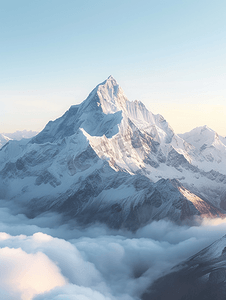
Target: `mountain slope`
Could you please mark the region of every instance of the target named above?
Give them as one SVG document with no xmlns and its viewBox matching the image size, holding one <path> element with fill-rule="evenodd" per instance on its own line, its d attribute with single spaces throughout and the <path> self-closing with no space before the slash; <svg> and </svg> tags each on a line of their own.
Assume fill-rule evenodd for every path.
<svg viewBox="0 0 226 300">
<path fill-rule="evenodd" d="M 226 235 L 220 239 L 179 265 L 173 268 L 171 273 L 157 280 L 152 286 L 148 292 L 143 295 L 142 300 L 161 300 L 165 299 L 172 300 L 183 300 L 187 299 L 198 300 L 211 300 L 213 299 L 222 300 L 226 298 Z"/>
<path fill-rule="evenodd" d="M 9 137 L 3 134 L 0 134 L 0 150 L 2 147 L 3 146 L 11 139 Z"/>
</svg>

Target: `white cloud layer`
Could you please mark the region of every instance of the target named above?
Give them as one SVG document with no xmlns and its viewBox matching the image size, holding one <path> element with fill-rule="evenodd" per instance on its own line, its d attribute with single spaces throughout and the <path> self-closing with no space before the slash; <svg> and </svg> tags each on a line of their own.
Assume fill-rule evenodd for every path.
<svg viewBox="0 0 226 300">
<path fill-rule="evenodd" d="M 11 248 L 5 247 L 0 249 L 0 288 L 12 294 L 12 300 L 15 294 L 19 295 L 15 299 L 20 295 L 21 300 L 28 300 L 33 298 L 37 294 L 43 293 L 49 291 L 57 286 L 65 285 L 66 282 L 64 278 L 60 273 L 59 268 L 44 254 L 40 252 L 32 253 L 27 253 L 20 248 Z"/>
<path fill-rule="evenodd" d="M 79 228 L 74 224 L 62 225 L 60 215 L 48 214 L 29 220 L 23 214 L 13 216 L 6 207 L 1 207 L 0 212 L 0 287 L 1 299 L 14 300 L 75 300 L 137 300 L 151 282 L 169 270 L 176 264 L 192 255 L 218 238 L 224 235 L 226 231 L 226 221 L 219 219 L 211 221 L 206 219 L 201 225 L 192 227 L 180 226 L 164 221 L 154 222 L 139 230 L 134 234 L 130 232 L 110 230 L 101 225 L 94 225 L 84 229 Z"/>
</svg>

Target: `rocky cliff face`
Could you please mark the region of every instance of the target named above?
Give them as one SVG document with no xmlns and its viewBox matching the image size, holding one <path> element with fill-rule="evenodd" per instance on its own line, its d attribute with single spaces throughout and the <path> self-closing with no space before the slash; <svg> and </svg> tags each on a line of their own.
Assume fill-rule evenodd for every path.
<svg viewBox="0 0 226 300">
<path fill-rule="evenodd" d="M 47 210 L 56 210 L 62 212 L 69 218 L 75 218 L 79 222 L 84 224 L 97 221 L 106 223 L 110 226 L 116 228 L 123 227 L 134 230 L 151 221 L 166 218 L 178 222 L 191 218 L 197 215 L 213 217 L 224 215 L 224 205 L 221 205 L 223 193 L 226 189 L 226 175 L 217 170 L 201 169 L 201 164 L 206 161 L 204 155 L 193 145 L 177 135 L 162 116 L 151 114 L 140 101 L 130 102 L 126 97 L 114 78 L 110 76 L 106 81 L 98 85 L 80 105 L 72 106 L 62 117 L 48 123 L 42 132 L 29 140 L 11 141 L 0 150 L 0 197 L 15 201 L 21 205 L 28 215 L 33 216 Z"/>
</svg>

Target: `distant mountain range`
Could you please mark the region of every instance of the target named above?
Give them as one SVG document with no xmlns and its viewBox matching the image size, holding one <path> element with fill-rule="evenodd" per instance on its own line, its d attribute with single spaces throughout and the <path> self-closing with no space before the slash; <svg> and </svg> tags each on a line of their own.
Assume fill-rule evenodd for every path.
<svg viewBox="0 0 226 300">
<path fill-rule="evenodd" d="M 14 201 L 21 206 L 23 210 L 28 216 L 32 217 L 49 210 L 61 212 L 68 219 L 74 219 L 82 225 L 96 222 L 102 222 L 113 228 L 126 228 L 130 230 L 135 230 L 152 221 L 166 218 L 178 223 L 193 220 L 197 217 L 224 217 L 226 212 L 226 143 L 225 139 L 206 126 L 197 128 L 188 133 L 177 135 L 162 116 L 153 114 L 139 101 L 130 102 L 114 78 L 110 76 L 107 80 L 97 86 L 81 104 L 72 106 L 64 115 L 54 121 L 50 121 L 42 131 L 30 139 L 21 141 L 11 140 L 0 150 L 0 197 Z"/>
<path fill-rule="evenodd" d="M 17 131 L 13 133 L 0 133 L 0 148 L 6 144 L 9 140 L 18 140 L 18 141 L 24 138 L 30 138 L 36 135 L 38 132 L 30 130 L 31 131 L 24 130 L 22 131 Z"/>
</svg>

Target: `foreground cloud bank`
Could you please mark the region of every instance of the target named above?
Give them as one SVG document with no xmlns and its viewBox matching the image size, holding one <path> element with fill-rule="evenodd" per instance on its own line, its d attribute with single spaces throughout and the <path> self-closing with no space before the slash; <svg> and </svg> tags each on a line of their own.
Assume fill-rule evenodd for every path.
<svg viewBox="0 0 226 300">
<path fill-rule="evenodd" d="M 2 290 L 8 292 L 7 300 L 9 295 L 13 299 L 15 298 L 16 294 L 20 294 L 21 299 L 26 300 L 32 299 L 34 295 L 42 293 L 50 290 L 57 286 L 61 286 L 65 284 L 65 280 L 61 274 L 59 268 L 44 254 L 40 252 L 36 252 L 35 254 L 27 253 L 20 248 L 11 248 L 5 247 L 0 250 L 0 273 L 2 276 L 0 285 Z"/>
<path fill-rule="evenodd" d="M 134 233 L 110 230 L 103 226 L 97 225 L 84 229 L 68 225 L 62 225 L 59 215 L 50 214 L 41 216 L 32 220 L 27 219 L 24 215 L 13 216 L 6 207 L 1 207 L 0 212 L 0 287 L 1 299 L 44 300 L 74 299 L 79 300 L 116 300 L 136 300 L 156 278 L 169 271 L 171 267 L 192 255 L 215 240 L 224 235 L 226 231 L 226 221 L 222 220 L 205 221 L 199 226 L 194 227 L 178 226 L 166 221 L 153 222 Z"/>
</svg>

